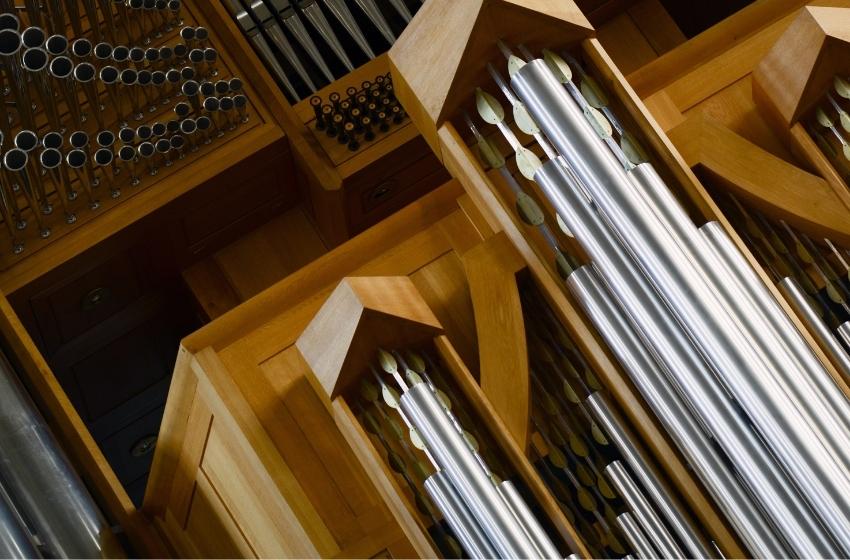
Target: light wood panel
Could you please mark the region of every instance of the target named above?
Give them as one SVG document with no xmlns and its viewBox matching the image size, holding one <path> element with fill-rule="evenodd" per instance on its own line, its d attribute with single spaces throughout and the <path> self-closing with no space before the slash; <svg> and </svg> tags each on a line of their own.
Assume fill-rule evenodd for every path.
<svg viewBox="0 0 850 560">
<path fill-rule="evenodd" d="M 479 382 L 482 390 L 520 449 L 526 450 L 529 438 L 530 400 L 529 383 L 529 362 L 524 321 L 516 275 L 526 267 L 525 263 L 504 234 L 500 232 L 464 255 L 464 265 L 470 285 L 478 335 L 480 367 L 481 372 Z"/>
</svg>

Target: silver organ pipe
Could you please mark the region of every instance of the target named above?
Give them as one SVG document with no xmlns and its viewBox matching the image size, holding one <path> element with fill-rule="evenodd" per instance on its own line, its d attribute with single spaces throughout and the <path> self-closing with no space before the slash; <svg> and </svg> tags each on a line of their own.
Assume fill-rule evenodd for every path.
<svg viewBox="0 0 850 560">
<path fill-rule="evenodd" d="M 775 540 L 787 539 L 794 553 L 807 556 L 828 556 L 850 552 L 847 466 L 845 462 L 842 430 L 833 416 L 814 418 L 809 403 L 800 402 L 800 395 L 811 395 L 809 387 L 789 387 L 787 381 L 792 371 L 773 371 L 779 357 L 785 352 L 772 329 L 756 332 L 763 318 L 747 315 L 720 285 L 727 279 L 708 270 L 714 264 L 697 238 L 687 234 L 686 224 L 673 221 L 678 211 L 664 203 L 670 196 L 638 184 L 602 142 L 581 111 L 543 61 L 537 60 L 521 65 L 512 78 L 512 85 L 538 125 L 571 167 L 591 201 L 665 303 L 681 329 L 718 377 L 711 381 L 730 394 L 752 421 L 758 437 L 762 437 L 793 485 L 797 486 L 806 503 L 800 508 L 763 488 L 751 488 L 773 522 L 781 528 L 774 533 Z M 768 546 L 757 547 L 751 538 L 749 542 L 756 554 L 771 555 L 777 551 Z M 599 267 L 606 282 L 612 282 L 615 272 Z M 722 445 L 724 435 L 714 434 Z M 823 429 L 838 428 L 825 435 Z M 796 361 L 779 366 L 793 367 Z"/>
</svg>

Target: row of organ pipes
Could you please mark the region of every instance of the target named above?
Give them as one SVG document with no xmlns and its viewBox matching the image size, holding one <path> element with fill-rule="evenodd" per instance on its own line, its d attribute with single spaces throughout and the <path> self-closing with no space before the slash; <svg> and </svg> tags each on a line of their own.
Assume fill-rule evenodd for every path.
<svg viewBox="0 0 850 560">
<path fill-rule="evenodd" d="M 85 0 L 81 3 L 62 0 L 51 0 L 43 5 L 27 2 L 21 11 L 9 2 L 0 4 L 0 63 L 4 103 L 0 112 L 0 210 L 15 256 L 25 252 L 28 238 L 47 239 L 58 229 L 76 223 L 81 210 L 96 211 L 102 207 L 102 196 L 120 199 L 123 189 L 148 185 L 154 176 L 248 122 L 249 101 L 240 78 L 221 75 L 218 52 L 212 45 L 208 29 L 184 24 L 181 0 Z M 25 235 L 34 226 L 38 235 Z"/>
<path fill-rule="evenodd" d="M 850 545 L 850 403 L 838 384 L 719 223 L 695 224 L 609 104 L 605 93 L 569 52 L 543 51 L 538 58 L 521 44 L 516 49 L 499 42 L 507 63 L 507 76 L 492 63 L 487 67 L 497 87 L 493 92 L 476 89 L 477 120 L 463 114 L 485 165 L 497 169 L 512 191 L 520 219 L 539 230 L 566 285 L 754 557 L 848 557 Z M 848 253 L 828 239 L 818 243 L 784 223 L 775 224 L 791 248 L 783 252 L 783 267 L 764 261 L 787 298 L 842 370 L 848 363 Z M 616 532 L 628 542 L 628 553 L 641 557 L 715 557 L 719 554 L 692 526 L 663 489 L 631 462 L 629 480 L 639 479 L 641 504 L 631 499 Z M 498 149 L 503 140 L 510 147 L 518 172 L 534 184 L 556 215 L 555 225 L 546 222 L 546 214 L 513 174 Z M 634 484 L 623 483 L 619 466 L 604 469 L 608 481 L 624 496 Z M 565 233 L 580 247 L 588 262 L 576 258 L 561 242 Z M 613 441 L 612 428 L 598 413 L 595 419 Z M 537 394 L 546 388 L 534 371 L 531 384 Z M 534 139 L 534 146 L 525 147 L 513 128 Z M 502 138 L 495 142 L 487 125 L 494 126 Z M 810 287 L 812 270 L 823 282 Z M 752 229 L 744 232 L 745 242 L 752 244 Z M 734 200 L 733 209 L 746 214 L 744 207 Z M 497 94 L 509 105 L 510 119 Z M 584 403 L 592 410 L 593 394 Z"/>
</svg>

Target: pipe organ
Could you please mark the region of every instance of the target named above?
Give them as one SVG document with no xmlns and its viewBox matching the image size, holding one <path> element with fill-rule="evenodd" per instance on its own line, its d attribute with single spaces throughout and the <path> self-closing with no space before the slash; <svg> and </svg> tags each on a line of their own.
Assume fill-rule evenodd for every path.
<svg viewBox="0 0 850 560">
<path fill-rule="evenodd" d="M 581 2 L 518 0 L 364 0 L 52 1 L 16 6 L 0 1 L 0 75 L 7 100 L 0 115 L 0 207 L 9 247 L 0 260 L 2 367 L 0 462 L 0 548 L 10 557 L 49 556 L 439 558 L 837 558 L 850 556 L 850 197 L 847 185 L 850 129 L 849 3 L 756 2 L 687 42 L 657 0 L 639 0 L 594 30 Z"/>
</svg>

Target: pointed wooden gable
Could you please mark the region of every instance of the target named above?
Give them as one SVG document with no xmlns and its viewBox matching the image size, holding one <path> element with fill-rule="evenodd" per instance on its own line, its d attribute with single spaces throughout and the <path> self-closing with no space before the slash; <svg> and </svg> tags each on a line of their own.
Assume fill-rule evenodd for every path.
<svg viewBox="0 0 850 560">
<path fill-rule="evenodd" d="M 436 153 L 440 154 L 436 131 L 461 105 L 468 104 L 476 86 L 491 82 L 485 63 L 503 60 L 496 43 L 499 38 L 512 45 L 523 43 L 533 50 L 565 47 L 593 34 L 593 28 L 577 6 L 570 0 L 427 0 L 388 53 L 396 94 L 417 127 Z"/>
<path fill-rule="evenodd" d="M 412 282 L 408 277 L 350 277 L 344 279 L 331 294 L 296 342 L 297 347 L 312 370 L 322 390 L 332 399 L 345 390 L 367 372 L 370 364 L 376 363 L 377 349 L 405 348 L 428 341 L 442 332 L 442 327 Z"/>
</svg>

